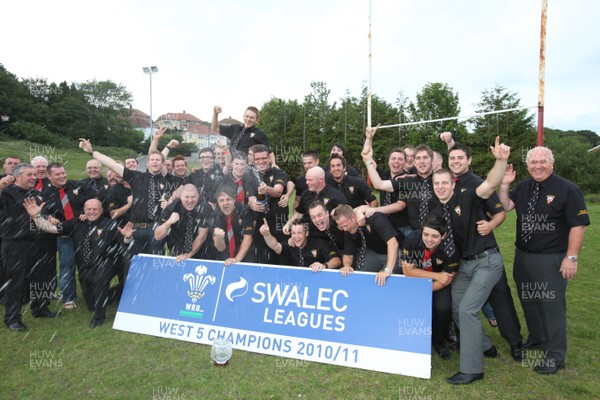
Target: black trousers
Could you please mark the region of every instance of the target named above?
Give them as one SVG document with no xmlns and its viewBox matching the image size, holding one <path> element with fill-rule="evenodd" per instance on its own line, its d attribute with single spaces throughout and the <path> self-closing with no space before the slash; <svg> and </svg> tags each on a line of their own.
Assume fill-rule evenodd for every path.
<svg viewBox="0 0 600 400">
<path fill-rule="evenodd" d="M 79 278 L 83 296 L 86 302 L 88 310 L 94 312 L 92 320 L 101 321 L 105 321 L 105 312 L 108 302 L 110 281 L 113 276 L 113 270 L 115 261 L 112 257 L 110 260 L 104 260 L 92 264 L 80 265 L 79 270 Z"/>
<path fill-rule="evenodd" d="M 4 322 L 8 325 L 21 321 L 21 306 L 24 298 L 24 294 L 28 294 L 28 286 L 32 278 L 41 279 L 45 276 L 49 276 L 49 271 L 43 268 L 43 264 L 48 265 L 48 261 L 44 256 L 44 246 L 38 246 L 38 241 L 31 239 L 22 239 L 18 240 L 3 240 L 0 246 L 0 250 L 5 268 L 6 280 L 4 292 L 5 309 Z M 32 299 L 31 309 L 33 313 L 47 305 L 47 301 L 42 294 Z M 54 279 L 56 279 L 56 271 L 54 268 Z"/>
<path fill-rule="evenodd" d="M 452 305 L 451 286 L 447 286 L 433 293 L 432 300 L 432 345 L 445 345 L 445 335 L 446 337 L 452 318 Z"/>
<path fill-rule="evenodd" d="M 563 366 L 565 361 L 567 349 L 566 289 L 568 284 L 559 270 L 566 253 L 527 253 L 516 248 L 515 255 L 513 276 L 517 285 L 519 296 L 524 313 L 529 333 L 529 340 L 542 343 L 544 361 L 549 365 Z"/>
<path fill-rule="evenodd" d="M 35 258 L 35 263 L 26 278 L 26 282 L 27 298 L 32 301 L 32 311 L 35 313 L 38 309 L 48 307 L 51 300 L 56 300 L 57 280 L 57 270 L 56 266 L 57 260 L 57 242 L 55 236 L 49 236 L 37 240 L 33 251 L 36 253 Z"/>
<path fill-rule="evenodd" d="M 521 325 L 516 311 L 505 271 L 503 269 L 501 277 L 492 290 L 488 299 L 492 307 L 498 324 L 498 328 L 501 335 L 511 346 L 515 346 L 522 342 Z"/>
</svg>

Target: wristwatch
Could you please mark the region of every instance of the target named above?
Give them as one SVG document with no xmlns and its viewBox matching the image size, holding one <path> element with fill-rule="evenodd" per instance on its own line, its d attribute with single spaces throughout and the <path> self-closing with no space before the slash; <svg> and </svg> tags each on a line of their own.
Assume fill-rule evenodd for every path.
<svg viewBox="0 0 600 400">
<path fill-rule="evenodd" d="M 383 270 L 387 273 L 389 274 L 387 275 L 391 275 L 392 273 L 392 269 L 388 267 L 387 267 Z"/>
<path fill-rule="evenodd" d="M 578 261 L 578 257 L 576 256 L 567 256 L 567 258 L 569 261 L 577 263 Z"/>
</svg>

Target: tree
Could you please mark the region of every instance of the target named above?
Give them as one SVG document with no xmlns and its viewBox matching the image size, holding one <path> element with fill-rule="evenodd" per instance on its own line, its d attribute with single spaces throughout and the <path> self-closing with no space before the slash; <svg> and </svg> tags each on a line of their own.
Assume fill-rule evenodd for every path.
<svg viewBox="0 0 600 400">
<path fill-rule="evenodd" d="M 458 93 L 454 93 L 451 87 L 444 83 L 435 82 L 426 84 L 420 93 L 416 94 L 416 103 L 410 102 L 408 106 L 408 113 L 412 122 L 432 120 L 459 116 L 460 111 L 459 98 Z M 409 127 L 408 139 L 410 144 L 426 144 L 435 149 L 442 149 L 443 145 L 439 139 L 439 133 L 446 131 L 451 131 L 458 140 L 462 139 L 466 133 L 466 127 L 461 123 L 456 120 L 448 120 L 450 121 L 432 122 L 420 125 L 414 125 Z"/>
<path fill-rule="evenodd" d="M 534 117 L 526 110 L 520 110 L 477 117 L 470 120 L 473 130 L 471 134 L 466 138 L 466 143 L 470 146 L 473 153 L 473 165 L 476 173 L 484 174 L 492 167 L 494 160 L 489 155 L 489 146 L 493 144 L 496 136 L 500 136 L 502 141 L 511 147 L 511 161 L 520 177 L 527 171 L 524 162 L 527 151 L 536 144 L 536 131 L 534 125 Z M 477 106 L 476 112 L 480 113 L 521 107 L 521 102 L 516 93 L 510 91 L 502 86 L 496 85 L 495 87 L 483 91 L 481 99 Z"/>
</svg>

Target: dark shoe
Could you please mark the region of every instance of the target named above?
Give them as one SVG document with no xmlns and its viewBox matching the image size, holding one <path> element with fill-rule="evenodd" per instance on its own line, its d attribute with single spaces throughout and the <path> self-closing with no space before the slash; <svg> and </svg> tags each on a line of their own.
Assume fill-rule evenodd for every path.
<svg viewBox="0 0 600 400">
<path fill-rule="evenodd" d="M 462 384 L 469 384 L 475 381 L 483 379 L 484 374 L 482 373 L 470 374 L 465 374 L 460 372 L 448 378 L 447 377 L 446 381 L 451 384 L 457 385 Z"/>
<path fill-rule="evenodd" d="M 483 352 L 484 357 L 489 358 L 496 358 L 498 355 L 497 349 L 493 344 L 492 347 L 491 347 Z"/>
<path fill-rule="evenodd" d="M 435 345 L 434 348 L 435 350 L 442 359 L 447 360 L 451 358 L 451 354 L 448 348 L 444 345 Z"/>
<path fill-rule="evenodd" d="M 553 364 L 552 366 L 548 365 L 546 365 L 550 362 L 548 360 L 544 360 L 541 364 L 534 367 L 534 371 L 542 375 L 549 375 L 556 374 L 560 369 L 564 369 L 564 365 L 557 365 Z"/>
<path fill-rule="evenodd" d="M 105 321 L 106 320 L 96 320 L 92 319 L 88 324 L 89 328 L 94 329 L 98 326 L 102 325 Z"/>
<path fill-rule="evenodd" d="M 23 323 L 19 322 L 15 322 L 8 325 L 8 328 L 13 331 L 23 331 L 27 329 L 27 328 Z"/>
<path fill-rule="evenodd" d="M 533 341 L 528 339 L 523 345 L 524 350 L 525 349 L 534 348 L 540 347 L 543 343 L 540 341 Z"/>
<path fill-rule="evenodd" d="M 524 361 L 525 357 L 525 349 L 522 343 L 518 344 L 513 346 L 511 346 L 511 355 L 514 360 L 518 362 Z"/>
<path fill-rule="evenodd" d="M 59 316 L 59 312 L 52 312 L 48 309 L 46 308 L 33 312 L 32 315 L 35 318 L 55 318 Z"/>
</svg>

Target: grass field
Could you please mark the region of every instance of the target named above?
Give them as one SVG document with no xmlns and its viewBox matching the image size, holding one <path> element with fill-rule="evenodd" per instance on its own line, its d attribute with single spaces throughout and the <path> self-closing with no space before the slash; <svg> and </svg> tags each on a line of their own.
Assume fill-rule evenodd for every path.
<svg viewBox="0 0 600 400">
<path fill-rule="evenodd" d="M 599 258 L 600 226 L 592 225 L 587 229 L 578 275 L 569 285 L 567 294 L 569 346 L 566 368 L 554 376 L 540 376 L 532 371 L 530 362 L 517 363 L 510 357 L 508 344 L 484 321 L 484 328 L 498 348 L 500 355 L 497 359 L 486 359 L 485 379 L 470 385 L 453 387 L 443 380 L 458 371 L 458 358 L 456 352 L 448 362 L 432 355 L 432 378 L 428 380 L 262 355 L 236 350 L 227 368 L 214 368 L 210 359 L 210 347 L 191 343 L 117 331 L 111 328 L 116 309 L 115 304 L 109 307 L 107 315 L 110 322 L 94 330 L 86 327 L 91 315 L 83 306 L 74 311 L 63 311 L 61 317 L 53 320 L 33 319 L 26 308 L 23 321 L 30 329 L 26 332 L 13 332 L 0 327 L 0 399 L 288 399 L 587 399 L 600 398 L 599 326 L 598 289 L 600 285 L 600 275 L 595 272 Z M 508 219 L 496 232 L 504 258 L 512 290 L 516 294 L 512 274 L 512 260 L 514 233 L 514 213 L 510 213 Z M 69 172 L 74 177 L 88 157 L 75 149 L 72 154 L 81 156 Z M 1 142 L 0 158 L 13 151 L 28 151 L 23 142 L 7 151 L 6 142 Z M 593 223 L 600 217 L 600 204 L 590 204 L 589 209 Z M 525 338 L 527 333 L 520 306 L 517 306 Z M 117 157 L 122 157 L 116 149 L 99 149 Z"/>
</svg>

